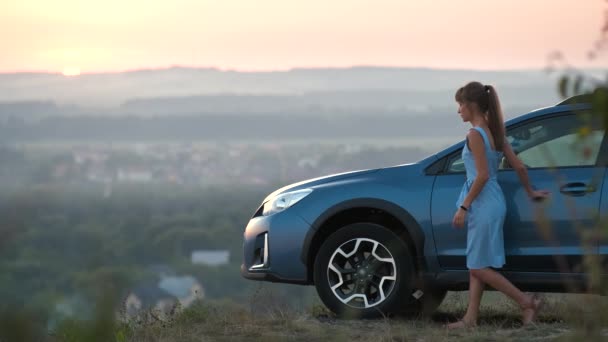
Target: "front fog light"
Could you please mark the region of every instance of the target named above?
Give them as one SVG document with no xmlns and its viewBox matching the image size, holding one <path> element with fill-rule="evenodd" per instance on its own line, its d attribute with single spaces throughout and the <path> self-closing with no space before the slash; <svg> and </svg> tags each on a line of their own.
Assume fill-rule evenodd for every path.
<svg viewBox="0 0 608 342">
<path fill-rule="evenodd" d="M 296 203 L 311 193 L 313 189 L 304 189 L 295 191 L 284 193 L 277 196 L 270 200 L 264 204 L 263 215 L 266 216 L 282 211 L 288 208 Z"/>
</svg>

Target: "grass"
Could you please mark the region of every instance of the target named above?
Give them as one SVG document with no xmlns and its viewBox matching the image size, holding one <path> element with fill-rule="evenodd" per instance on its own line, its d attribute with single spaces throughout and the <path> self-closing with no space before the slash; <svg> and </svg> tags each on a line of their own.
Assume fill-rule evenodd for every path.
<svg viewBox="0 0 608 342">
<path fill-rule="evenodd" d="M 37 326 L 33 322 L 44 323 L 44 318 L 14 311 L 0 317 L 0 341 L 102 342 L 111 341 L 119 342 L 260 341 L 342 341 L 348 342 L 371 341 L 553 341 L 608 341 L 608 297 L 582 294 L 544 294 L 545 304 L 536 323 L 528 327 L 522 327 L 520 321 L 520 309 L 499 292 L 485 292 L 482 302 L 478 328 L 449 331 L 443 326 L 447 323 L 459 319 L 465 313 L 467 302 L 467 292 L 450 292 L 442 304 L 433 315 L 422 317 L 396 317 L 367 320 L 349 320 L 337 318 L 314 297 L 298 308 L 288 304 L 269 287 L 261 287 L 245 301 L 237 302 L 233 300 L 209 300 L 199 301 L 184 309 L 179 307 L 165 315 L 149 311 L 142 312 L 136 317 L 125 317 L 118 313 L 104 297 L 96 307 L 96 319 L 87 321 L 76 318 L 59 323 L 51 333 L 44 333 L 43 323 Z"/>
<path fill-rule="evenodd" d="M 139 323 L 132 321 L 118 327 L 116 341 L 152 341 L 156 342 L 195 341 L 388 341 L 548 341 L 608 340 L 608 330 L 601 312 L 608 312 L 608 298 L 588 295 L 552 294 L 544 295 L 546 304 L 536 324 L 529 327 L 521 327 L 519 309 L 498 292 L 485 292 L 482 304 L 479 328 L 454 331 L 449 331 L 443 327 L 446 322 L 455 320 L 462 316 L 466 308 L 466 292 L 449 294 L 436 313 L 429 317 L 400 317 L 369 320 L 342 320 L 335 317 L 318 302 L 305 309 L 293 309 L 274 300 L 270 306 L 256 306 L 251 303 L 236 303 L 232 301 L 198 302 L 166 320 L 155 320 Z"/>
</svg>

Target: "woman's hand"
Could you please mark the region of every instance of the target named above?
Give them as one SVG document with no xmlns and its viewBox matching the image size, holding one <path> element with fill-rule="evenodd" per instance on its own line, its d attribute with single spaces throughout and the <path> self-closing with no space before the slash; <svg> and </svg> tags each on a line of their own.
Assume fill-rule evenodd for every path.
<svg viewBox="0 0 608 342">
<path fill-rule="evenodd" d="M 463 228 L 464 226 L 466 211 L 460 208 L 456 211 L 452 223 L 455 228 Z"/>
<path fill-rule="evenodd" d="M 529 198 L 536 202 L 540 202 L 544 200 L 550 196 L 550 192 L 546 190 L 534 190 L 528 193 Z"/>
</svg>

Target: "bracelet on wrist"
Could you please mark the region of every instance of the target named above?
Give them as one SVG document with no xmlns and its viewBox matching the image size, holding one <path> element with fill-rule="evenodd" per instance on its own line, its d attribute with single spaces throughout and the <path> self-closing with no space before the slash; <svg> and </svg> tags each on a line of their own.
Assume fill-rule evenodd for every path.
<svg viewBox="0 0 608 342">
<path fill-rule="evenodd" d="M 468 211 L 468 208 L 463 205 L 459 205 L 461 206 L 459 207 L 465 211 Z"/>
</svg>

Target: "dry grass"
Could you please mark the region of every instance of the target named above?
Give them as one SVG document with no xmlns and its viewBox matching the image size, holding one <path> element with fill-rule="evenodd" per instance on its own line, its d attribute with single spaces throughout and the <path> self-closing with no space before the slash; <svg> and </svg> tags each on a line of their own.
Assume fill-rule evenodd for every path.
<svg viewBox="0 0 608 342">
<path fill-rule="evenodd" d="M 450 293 L 437 312 L 430 317 L 405 318 L 401 317 L 370 320 L 342 320 L 335 317 L 318 303 L 306 310 L 294 310 L 273 300 L 269 306 L 260 306 L 253 301 L 249 303 L 219 302 L 200 302 L 178 314 L 168 322 L 158 322 L 123 326 L 125 340 L 165 342 L 184 341 L 389 341 L 493 341 L 608 340 L 608 329 L 603 325 L 606 321 L 600 311 L 608 308 L 607 298 L 598 296 L 555 294 L 545 295 L 546 304 L 535 325 L 522 328 L 520 322 L 519 309 L 499 293 L 487 292 L 482 303 L 479 328 L 454 331 L 448 331 L 443 327 L 446 322 L 455 320 L 463 314 L 466 307 L 466 292 L 460 293 Z"/>
</svg>

